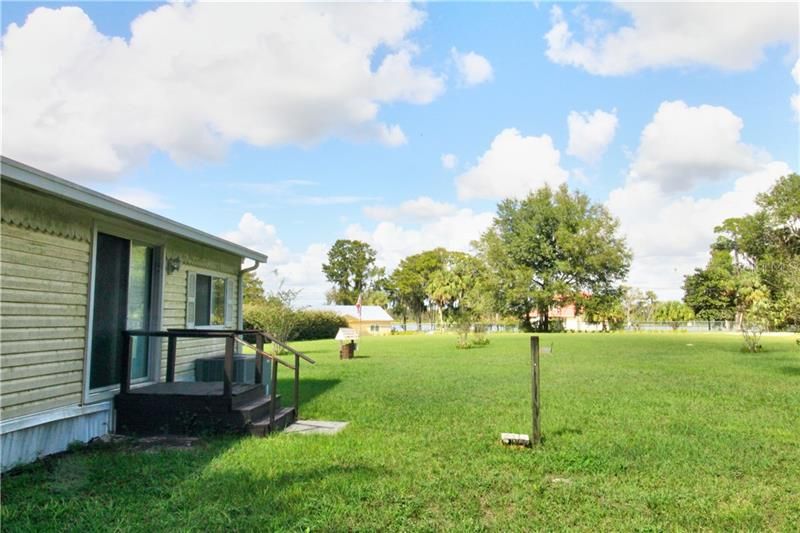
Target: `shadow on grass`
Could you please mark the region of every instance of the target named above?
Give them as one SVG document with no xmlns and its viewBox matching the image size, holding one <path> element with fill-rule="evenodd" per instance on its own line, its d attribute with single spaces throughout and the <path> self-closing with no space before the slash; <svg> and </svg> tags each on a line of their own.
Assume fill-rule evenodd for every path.
<svg viewBox="0 0 800 533">
<path fill-rule="evenodd" d="M 583 430 L 578 428 L 564 427 L 551 432 L 549 432 L 552 437 L 556 437 L 564 435 L 579 435 L 583 434 Z"/>
<path fill-rule="evenodd" d="M 188 480 L 197 478 L 214 458 L 225 453 L 241 439 L 233 435 L 199 440 L 196 445 L 179 451 L 174 449 L 137 449 L 135 439 L 106 443 L 93 443 L 70 451 L 52 455 L 2 474 L 3 531 L 97 531 L 103 528 L 125 529 L 112 525 L 126 518 L 137 517 L 138 509 L 155 507 Z M 106 496 L 97 502 L 97 494 Z"/>
<path fill-rule="evenodd" d="M 800 366 L 784 366 L 779 368 L 779 371 L 784 374 L 792 376 L 800 376 Z"/>
<path fill-rule="evenodd" d="M 227 436 L 205 439 L 196 448 L 183 451 L 167 450 L 137 451 L 132 443 L 92 446 L 43 460 L 2 476 L 3 488 L 2 494 L 3 530 L 13 531 L 186 530 L 277 530 L 298 529 L 321 505 L 313 499 L 315 488 L 333 483 L 343 486 L 369 484 L 387 473 L 358 462 L 322 465 L 313 468 L 285 465 L 272 469 L 259 468 L 257 464 L 239 463 L 235 448 L 242 442 L 240 438 Z M 235 460 L 225 459 L 233 450 Z"/>
<path fill-rule="evenodd" d="M 176 497 L 170 501 L 170 507 L 189 510 L 188 521 L 195 523 L 202 522 L 207 530 L 224 530 L 229 528 L 247 531 L 308 531 L 320 527 L 319 521 L 329 519 L 331 511 L 342 512 L 337 508 L 353 487 L 368 487 L 379 479 L 387 476 L 387 471 L 356 462 L 347 464 L 332 464 L 310 468 L 285 465 L 278 473 L 270 474 L 255 468 L 218 469 L 207 469 L 200 477 L 185 480 Z M 327 492 L 334 485 L 342 488 L 340 497 L 317 498 L 318 491 Z M 215 493 L 224 494 L 224 500 L 208 500 L 208 487 L 214 487 Z M 199 502 L 204 502 L 214 509 L 202 510 L 198 508 Z M 226 524 L 221 519 L 225 514 L 232 523 Z M 174 525 L 180 527 L 186 527 L 186 522 Z"/>
<path fill-rule="evenodd" d="M 341 381 L 340 379 L 315 379 L 303 378 L 301 373 L 299 389 L 300 395 L 300 408 L 315 398 L 325 393 L 329 390 L 338 385 Z M 285 405 L 292 401 L 293 387 L 293 378 L 288 377 L 278 379 L 278 388 L 279 394 L 283 395 Z"/>
</svg>

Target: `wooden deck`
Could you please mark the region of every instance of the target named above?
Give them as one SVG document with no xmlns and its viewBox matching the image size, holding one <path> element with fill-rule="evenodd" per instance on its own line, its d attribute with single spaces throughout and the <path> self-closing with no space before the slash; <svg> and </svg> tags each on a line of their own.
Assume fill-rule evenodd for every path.
<svg viewBox="0 0 800 533">
<path fill-rule="evenodd" d="M 137 387 L 116 396 L 115 405 L 117 412 L 117 432 L 125 434 L 150 435 L 155 434 L 182 434 L 191 435 L 226 432 L 250 432 L 257 435 L 263 435 L 282 428 L 294 421 L 296 417 L 295 408 L 280 408 L 280 396 L 275 396 L 274 423 L 270 425 L 270 415 L 273 408 L 272 401 L 265 393 L 263 385 L 232 383 L 232 396 L 230 402 L 224 397 L 224 382 L 166 382 Z"/>
<path fill-rule="evenodd" d="M 249 432 L 255 435 L 264 435 L 285 427 L 297 419 L 299 407 L 299 381 L 300 359 L 315 365 L 314 360 L 264 331 L 248 330 L 171 329 L 164 331 L 125 330 L 124 350 L 120 352 L 120 392 L 115 396 L 114 403 L 116 411 L 116 431 L 120 433 L 149 435 L 169 433 L 191 435 L 224 432 Z M 175 382 L 176 353 L 178 340 L 187 338 L 225 338 L 225 349 L 222 382 Z M 134 388 L 131 383 L 131 357 L 135 337 L 167 340 L 166 381 Z M 237 343 L 254 352 L 255 362 L 254 384 L 235 382 L 234 349 Z M 277 372 L 279 364 L 293 371 L 293 407 L 281 408 L 281 397 L 277 393 Z M 265 343 L 272 343 L 284 349 L 294 356 L 294 364 L 263 350 Z M 268 381 L 263 374 L 263 362 L 265 358 L 270 360 Z M 242 336 L 256 336 L 255 346 L 245 342 Z M 268 382 L 271 394 L 266 396 L 263 384 Z"/>
</svg>

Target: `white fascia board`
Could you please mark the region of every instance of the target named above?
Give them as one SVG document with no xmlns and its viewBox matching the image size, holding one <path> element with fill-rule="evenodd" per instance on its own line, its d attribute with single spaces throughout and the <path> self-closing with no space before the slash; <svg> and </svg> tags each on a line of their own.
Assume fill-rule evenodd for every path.
<svg viewBox="0 0 800 533">
<path fill-rule="evenodd" d="M 108 196 L 3 156 L 0 156 L 0 173 L 4 179 L 8 180 L 99 211 L 163 231 L 221 250 L 262 263 L 267 262 L 267 256 L 263 254 L 175 221 Z"/>
</svg>

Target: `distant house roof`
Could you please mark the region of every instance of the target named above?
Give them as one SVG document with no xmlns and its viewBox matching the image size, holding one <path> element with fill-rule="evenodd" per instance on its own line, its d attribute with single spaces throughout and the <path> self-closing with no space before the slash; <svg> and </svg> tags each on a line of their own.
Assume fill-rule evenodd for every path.
<svg viewBox="0 0 800 533">
<path fill-rule="evenodd" d="M 267 256 L 239 245 L 113 198 L 6 157 L 0 155 L 0 169 L 3 179 L 30 189 L 47 193 L 53 196 L 67 200 L 79 205 L 89 207 L 105 213 L 176 235 L 208 246 L 263 263 L 267 261 Z"/>
<path fill-rule="evenodd" d="M 361 321 L 392 321 L 394 320 L 381 306 L 371 305 L 363 305 L 361 311 Z M 336 313 L 341 316 L 348 316 L 358 320 L 359 314 L 355 305 L 327 305 L 313 308 L 316 310 L 325 311 L 331 311 Z"/>
</svg>

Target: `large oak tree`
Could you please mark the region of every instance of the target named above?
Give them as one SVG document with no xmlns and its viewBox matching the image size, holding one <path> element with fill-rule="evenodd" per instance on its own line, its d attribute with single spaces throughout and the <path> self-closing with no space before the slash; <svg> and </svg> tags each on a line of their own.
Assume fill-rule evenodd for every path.
<svg viewBox="0 0 800 533">
<path fill-rule="evenodd" d="M 539 329 L 549 330 L 549 310 L 556 303 L 574 302 L 584 293 L 603 295 L 614 293 L 628 272 L 631 256 L 623 237 L 618 234 L 618 222 L 602 205 L 592 203 L 586 194 L 571 191 L 563 185 L 555 190 L 547 186 L 531 193 L 525 199 L 507 199 L 498 204 L 498 213 L 491 226 L 476 245 L 482 258 L 492 270 L 491 283 L 499 311 L 513 313 L 527 323 L 530 312 L 536 309 L 540 318 Z"/>
</svg>

